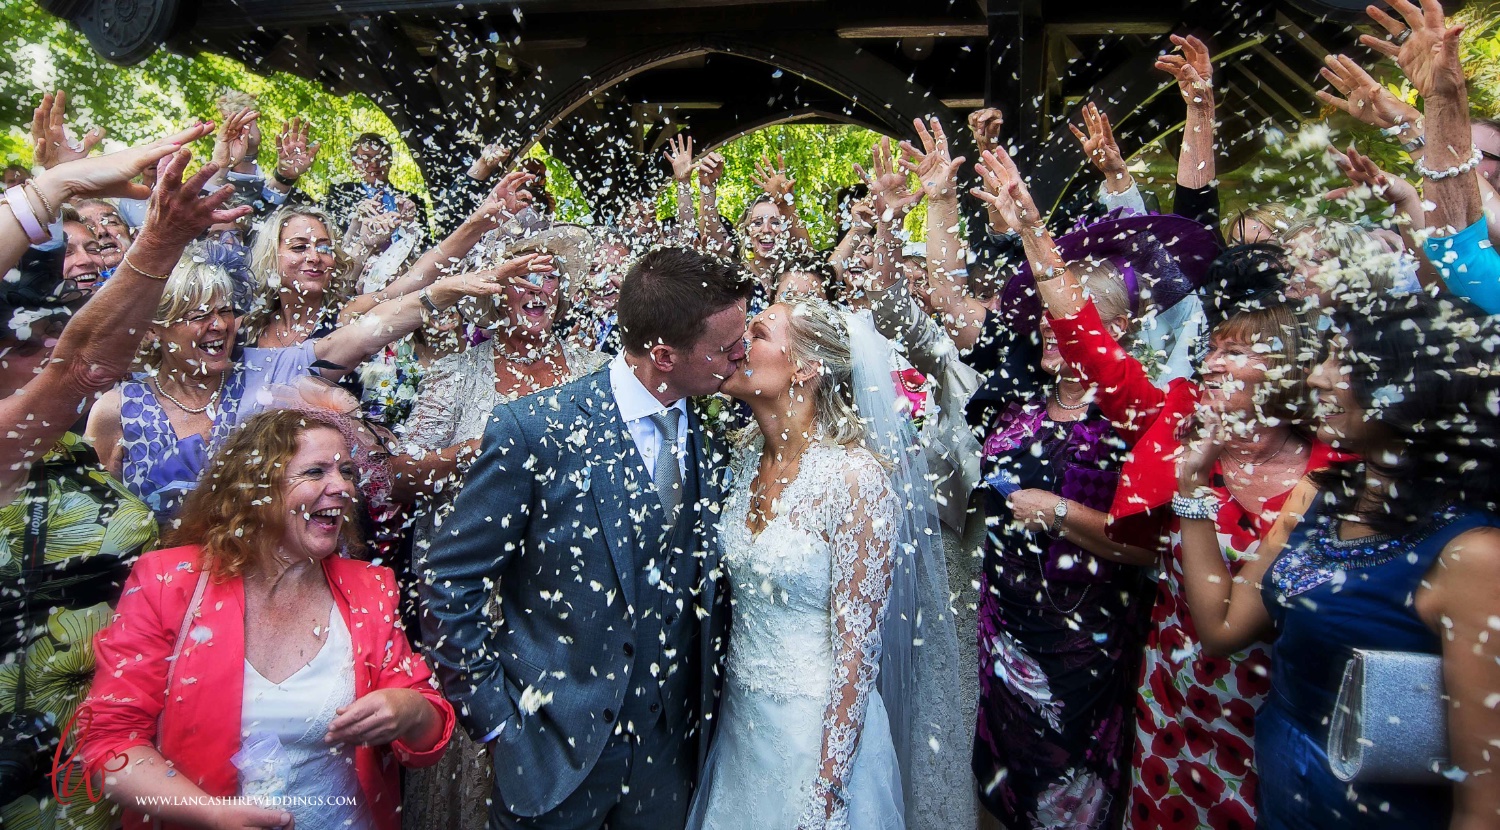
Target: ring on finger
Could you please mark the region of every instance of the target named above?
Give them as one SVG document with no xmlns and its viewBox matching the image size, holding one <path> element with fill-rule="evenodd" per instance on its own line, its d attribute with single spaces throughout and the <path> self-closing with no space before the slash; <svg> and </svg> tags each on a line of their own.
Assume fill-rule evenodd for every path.
<svg viewBox="0 0 1500 830">
<path fill-rule="evenodd" d="M 1411 36 L 1413 31 L 1410 27 L 1392 37 L 1392 41 L 1395 45 L 1400 46 L 1404 44 Z"/>
</svg>

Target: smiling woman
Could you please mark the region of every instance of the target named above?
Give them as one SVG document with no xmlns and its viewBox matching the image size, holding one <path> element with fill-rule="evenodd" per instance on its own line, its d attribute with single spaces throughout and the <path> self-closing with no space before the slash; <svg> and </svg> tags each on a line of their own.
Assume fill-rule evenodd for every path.
<svg viewBox="0 0 1500 830">
<path fill-rule="evenodd" d="M 98 660 L 120 670 L 100 673 L 84 707 L 88 725 L 79 747 L 92 773 L 103 771 L 105 797 L 126 806 L 126 826 L 240 826 L 354 827 L 397 830 L 400 781 L 395 763 L 418 767 L 437 762 L 451 737 L 455 716 L 389 610 L 396 600 L 394 573 L 344 556 L 360 546 L 350 509 L 355 504 L 355 464 L 337 418 L 279 409 L 250 418 L 222 447 L 208 468 L 207 483 L 188 498 L 185 521 L 174 537 L 194 544 L 146 554 L 134 567 L 113 623 L 98 636 Z M 265 772 L 286 782 L 287 810 L 209 802 L 203 796 L 237 796 Z M 251 746 L 276 748 L 266 771 L 246 761 Z M 152 796 L 167 806 L 141 809 Z M 193 636 L 179 629 L 193 618 Z"/>
</svg>

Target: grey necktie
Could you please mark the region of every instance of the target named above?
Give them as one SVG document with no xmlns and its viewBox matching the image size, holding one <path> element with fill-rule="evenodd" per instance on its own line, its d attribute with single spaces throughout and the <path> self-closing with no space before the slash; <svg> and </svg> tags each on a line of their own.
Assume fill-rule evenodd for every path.
<svg viewBox="0 0 1500 830">
<path fill-rule="evenodd" d="M 681 499 L 681 472 L 676 453 L 678 443 L 679 423 L 679 413 L 674 407 L 649 416 L 660 432 L 662 438 L 655 461 L 653 476 L 656 488 L 669 522 L 675 521 L 677 508 Z"/>
</svg>

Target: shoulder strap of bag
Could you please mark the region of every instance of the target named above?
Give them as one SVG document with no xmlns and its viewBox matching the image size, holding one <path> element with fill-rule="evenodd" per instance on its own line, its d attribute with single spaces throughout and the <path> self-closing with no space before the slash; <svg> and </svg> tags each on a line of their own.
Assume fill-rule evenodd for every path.
<svg viewBox="0 0 1500 830">
<path fill-rule="evenodd" d="M 13 712 L 19 713 L 26 709 L 27 686 L 26 681 L 26 657 L 31 638 L 30 599 L 32 592 L 28 577 L 38 572 L 44 563 L 49 520 L 47 511 L 48 493 L 46 486 L 44 461 L 40 459 L 31 466 L 26 494 L 27 501 L 26 522 L 24 530 L 19 587 L 22 599 L 22 611 L 20 620 L 21 636 L 19 655 L 19 668 Z"/>
<path fill-rule="evenodd" d="M 193 618 L 201 602 L 209 577 L 208 570 L 200 572 L 192 597 L 181 622 L 171 658 L 168 662 L 168 668 L 163 706 L 157 721 L 156 743 L 159 749 L 164 715 L 175 675 L 175 670 L 191 627 Z"/>
</svg>

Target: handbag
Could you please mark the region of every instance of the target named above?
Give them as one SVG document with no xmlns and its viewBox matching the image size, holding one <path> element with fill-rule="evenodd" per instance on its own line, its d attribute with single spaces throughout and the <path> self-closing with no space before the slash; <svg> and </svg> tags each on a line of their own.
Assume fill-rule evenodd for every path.
<svg viewBox="0 0 1500 830">
<path fill-rule="evenodd" d="M 1446 710 L 1441 655 L 1433 654 L 1355 649 L 1345 668 L 1329 729 L 1327 756 L 1332 773 L 1341 781 L 1365 784 L 1385 783 L 1428 784 L 1446 783 L 1443 773 L 1449 767 Z"/>
</svg>

